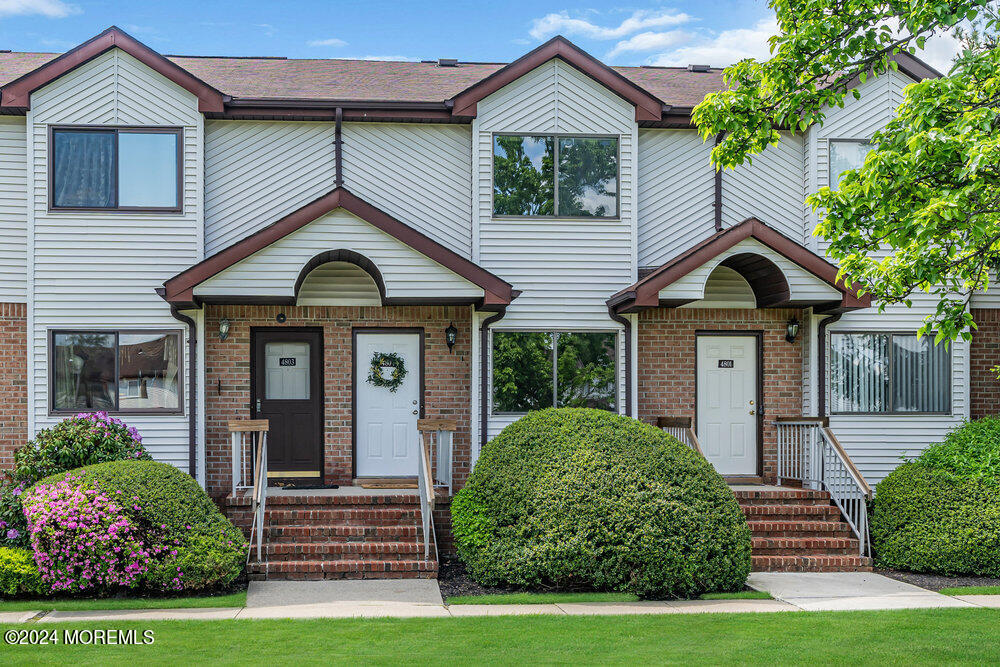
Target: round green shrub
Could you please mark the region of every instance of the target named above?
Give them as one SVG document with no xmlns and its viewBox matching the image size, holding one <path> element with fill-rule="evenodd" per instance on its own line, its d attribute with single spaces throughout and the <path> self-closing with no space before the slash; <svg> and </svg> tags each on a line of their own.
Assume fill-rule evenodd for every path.
<svg viewBox="0 0 1000 667">
<path fill-rule="evenodd" d="M 561 408 L 530 413 L 505 429 L 484 448 L 470 478 L 452 502 L 453 530 L 459 554 L 473 578 L 486 585 L 542 586 L 629 592 L 645 597 L 691 597 L 704 592 L 734 590 L 743 586 L 751 568 L 749 527 L 730 489 L 706 460 L 664 432 L 633 419 L 598 410 Z"/>
<path fill-rule="evenodd" d="M 995 478 L 976 476 L 965 477 L 926 465 L 919 459 L 900 466 L 878 484 L 873 504 L 871 527 L 873 545 L 879 564 L 887 568 L 952 575 L 1000 576 L 1000 486 Z"/>
<path fill-rule="evenodd" d="M 245 563 L 247 545 L 243 533 L 225 517 L 193 478 L 172 465 L 150 461 L 115 461 L 85 467 L 41 480 L 40 484 L 70 478 L 82 485 L 94 486 L 102 492 L 119 500 L 128 516 L 158 534 L 168 548 L 162 555 L 148 563 L 149 570 L 144 579 L 145 587 L 156 589 L 194 590 L 228 585 L 241 574 Z"/>
<path fill-rule="evenodd" d="M 0 547 L 0 594 L 9 597 L 44 594 L 47 590 L 42 581 L 41 576 L 33 558 L 33 552 L 29 549 Z"/>
</svg>

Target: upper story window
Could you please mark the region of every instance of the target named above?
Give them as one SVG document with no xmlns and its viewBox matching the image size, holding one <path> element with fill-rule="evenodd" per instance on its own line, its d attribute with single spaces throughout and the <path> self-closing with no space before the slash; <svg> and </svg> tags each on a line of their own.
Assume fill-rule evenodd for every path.
<svg viewBox="0 0 1000 667">
<path fill-rule="evenodd" d="M 181 160 L 181 128 L 77 128 L 52 128 L 50 143 L 51 162 L 50 173 L 50 207 L 55 210 L 104 210 L 180 212 Z"/>
<path fill-rule="evenodd" d="M 177 331 L 122 331 L 116 330 L 82 331 L 53 331 L 50 335 L 50 404 L 52 413 L 72 413 L 89 410 L 95 410 L 137 414 L 182 413 L 181 394 L 181 333 Z"/>
<path fill-rule="evenodd" d="M 618 139 L 614 137 L 593 137 L 542 135 L 495 135 L 493 146 L 493 212 L 494 216 L 593 218 L 618 218 Z"/>
<path fill-rule="evenodd" d="M 951 405 L 951 351 L 943 345 L 934 345 L 932 336 L 917 337 L 911 333 L 831 333 L 830 356 L 830 384 L 831 412 L 836 413 L 949 413 Z"/>
<path fill-rule="evenodd" d="M 493 332 L 493 413 L 520 413 L 551 407 L 583 407 L 615 411 L 616 363 L 617 334 L 612 332 L 578 332 L 504 331 Z"/>
<path fill-rule="evenodd" d="M 846 171 L 860 168 L 864 163 L 866 156 L 875 147 L 869 142 L 858 140 L 831 140 L 829 148 L 829 165 L 830 169 L 829 178 L 829 186 L 833 189 L 838 189 L 841 175 Z"/>
</svg>

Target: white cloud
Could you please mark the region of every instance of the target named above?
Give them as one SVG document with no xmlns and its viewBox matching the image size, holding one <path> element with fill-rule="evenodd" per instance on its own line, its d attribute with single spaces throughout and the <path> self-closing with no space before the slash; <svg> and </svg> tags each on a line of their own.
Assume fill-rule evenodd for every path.
<svg viewBox="0 0 1000 667">
<path fill-rule="evenodd" d="M 573 35 L 602 40 L 620 39 L 644 29 L 669 27 L 683 24 L 692 20 L 689 15 L 671 10 L 638 10 L 615 27 L 604 27 L 597 25 L 586 19 L 571 18 L 568 12 L 551 13 L 541 18 L 533 20 L 529 33 L 535 40 L 543 40 L 558 34 Z"/>
<path fill-rule="evenodd" d="M 770 57 L 770 47 L 767 39 L 778 32 L 777 19 L 771 18 L 759 21 L 753 28 L 726 30 L 709 39 L 660 54 L 651 58 L 649 64 L 660 66 L 684 66 L 690 64 L 704 64 L 720 67 L 732 64 L 742 59 L 751 57 L 763 61 Z"/>
<path fill-rule="evenodd" d="M 612 50 L 606 54 L 605 59 L 612 59 L 625 52 L 644 52 L 661 50 L 675 47 L 692 39 L 691 33 L 680 30 L 673 30 L 664 32 L 654 32 L 650 31 L 639 33 L 625 40 L 619 41 Z"/>
<path fill-rule="evenodd" d="M 308 41 L 307 44 L 310 47 L 342 47 L 348 44 L 346 41 L 338 38 L 328 38 L 326 39 L 321 39 Z"/>
<path fill-rule="evenodd" d="M 366 55 L 362 56 L 338 57 L 334 59 L 353 60 L 386 61 L 409 62 L 416 62 L 420 59 L 414 57 L 395 55 Z"/>
<path fill-rule="evenodd" d="M 0 16 L 27 15 L 40 15 L 50 18 L 63 18 L 73 14 L 77 14 L 82 11 L 74 5 L 68 4 L 59 0 L 0 0 Z"/>
</svg>

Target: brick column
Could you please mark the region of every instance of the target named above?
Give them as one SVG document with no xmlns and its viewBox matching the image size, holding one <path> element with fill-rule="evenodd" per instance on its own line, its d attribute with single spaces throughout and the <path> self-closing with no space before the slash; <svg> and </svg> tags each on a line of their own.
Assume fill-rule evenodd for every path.
<svg viewBox="0 0 1000 667">
<path fill-rule="evenodd" d="M 27 314 L 26 303 L 0 303 L 0 468 L 11 468 L 13 461 L 13 452 L 27 442 L 28 417 L 27 384 Z"/>
<path fill-rule="evenodd" d="M 992 369 L 1000 365 L 1000 309 L 972 309 L 971 313 L 978 328 L 973 334 L 970 350 L 970 407 L 971 417 L 975 419 L 1000 413 L 1000 380 Z"/>
</svg>

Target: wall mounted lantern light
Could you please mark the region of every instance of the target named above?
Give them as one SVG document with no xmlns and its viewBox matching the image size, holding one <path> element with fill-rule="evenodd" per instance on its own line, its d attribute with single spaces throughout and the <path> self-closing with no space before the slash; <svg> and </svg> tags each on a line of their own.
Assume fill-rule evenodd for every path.
<svg viewBox="0 0 1000 667">
<path fill-rule="evenodd" d="M 794 317 L 789 320 L 786 326 L 786 341 L 790 343 L 794 343 L 799 333 L 800 325 L 799 321 Z"/>
<path fill-rule="evenodd" d="M 220 341 L 224 341 L 228 337 L 231 327 L 231 323 L 229 319 L 223 318 L 219 324 L 219 331 L 218 333 Z"/>
<path fill-rule="evenodd" d="M 445 330 L 445 336 L 447 345 L 450 352 L 453 351 L 453 348 L 457 340 L 458 331 L 453 322 Z"/>
</svg>

